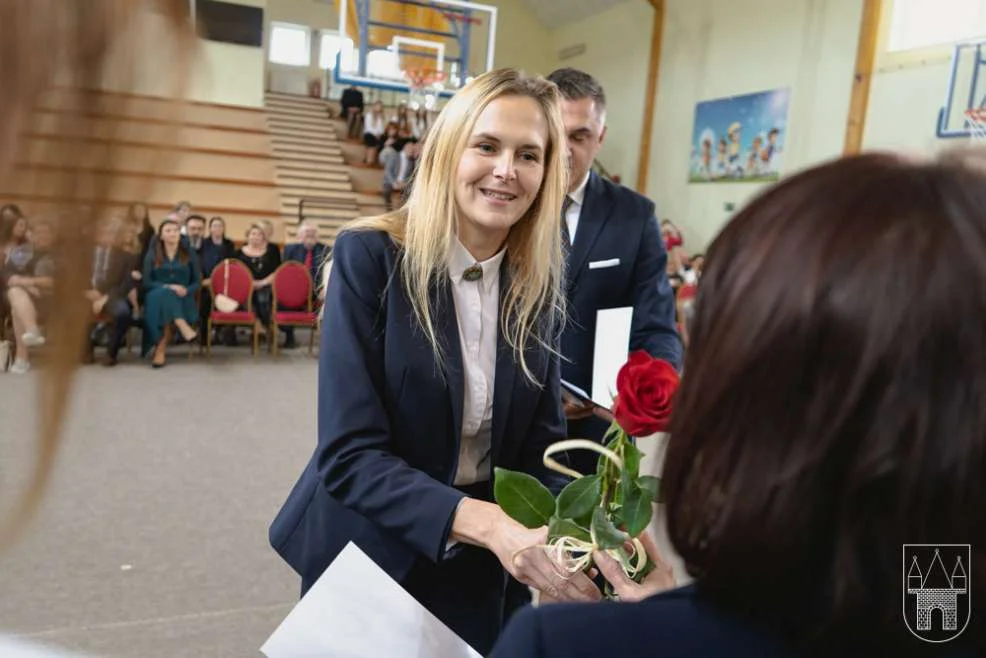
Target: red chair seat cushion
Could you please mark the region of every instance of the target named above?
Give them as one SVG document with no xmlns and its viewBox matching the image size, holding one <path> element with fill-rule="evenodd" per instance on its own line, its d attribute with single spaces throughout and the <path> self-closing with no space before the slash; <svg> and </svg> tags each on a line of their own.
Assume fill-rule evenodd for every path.
<svg viewBox="0 0 986 658">
<path fill-rule="evenodd" d="M 275 321 L 280 324 L 315 324 L 317 320 L 317 314 L 313 312 L 303 311 L 279 311 L 275 314 Z"/>
<path fill-rule="evenodd" d="M 255 314 L 251 311 L 241 310 L 225 313 L 213 309 L 210 316 L 213 322 L 235 324 L 252 324 L 255 320 Z"/>
</svg>

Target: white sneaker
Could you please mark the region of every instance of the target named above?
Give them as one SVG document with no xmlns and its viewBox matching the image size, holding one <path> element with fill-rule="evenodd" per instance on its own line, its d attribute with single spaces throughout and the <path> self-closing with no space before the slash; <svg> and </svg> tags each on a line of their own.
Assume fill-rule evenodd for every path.
<svg viewBox="0 0 986 658">
<path fill-rule="evenodd" d="M 27 332 L 22 335 L 22 340 L 25 346 L 30 347 L 39 347 L 44 345 L 46 341 L 43 335 L 36 329 L 35 330 Z"/>
<path fill-rule="evenodd" d="M 26 374 L 30 370 L 30 366 L 29 362 L 22 360 L 15 360 L 8 371 L 12 374 Z"/>
</svg>

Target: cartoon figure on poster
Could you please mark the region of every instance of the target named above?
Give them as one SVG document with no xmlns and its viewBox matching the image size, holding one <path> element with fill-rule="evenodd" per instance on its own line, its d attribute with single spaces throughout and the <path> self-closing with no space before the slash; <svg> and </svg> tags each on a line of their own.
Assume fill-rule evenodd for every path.
<svg viewBox="0 0 986 658">
<path fill-rule="evenodd" d="M 790 94 L 788 88 L 759 93 L 701 102 L 696 107 L 689 181 L 694 183 L 751 181 L 778 181 L 784 148 Z"/>
</svg>

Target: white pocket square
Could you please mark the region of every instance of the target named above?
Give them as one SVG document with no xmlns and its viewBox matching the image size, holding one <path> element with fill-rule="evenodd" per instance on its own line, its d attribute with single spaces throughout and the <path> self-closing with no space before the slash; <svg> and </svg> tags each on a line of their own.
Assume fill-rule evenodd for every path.
<svg viewBox="0 0 986 658">
<path fill-rule="evenodd" d="M 614 258 L 612 259 L 589 262 L 588 267 L 590 270 L 597 269 L 609 268 L 617 266 L 621 263 L 619 258 Z"/>
</svg>

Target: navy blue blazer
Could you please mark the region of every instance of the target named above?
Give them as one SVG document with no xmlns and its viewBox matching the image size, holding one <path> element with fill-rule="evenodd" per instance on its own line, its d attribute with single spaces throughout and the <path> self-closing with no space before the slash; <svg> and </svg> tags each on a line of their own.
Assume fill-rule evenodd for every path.
<svg viewBox="0 0 986 658">
<path fill-rule="evenodd" d="M 634 306 L 629 347 L 630 351 L 645 350 L 654 357 L 664 359 L 680 370 L 682 359 L 682 346 L 675 325 L 675 298 L 666 273 L 667 256 L 655 216 L 655 206 L 650 200 L 635 192 L 605 179 L 592 172 L 588 181 L 573 244 L 566 261 L 568 319 L 562 337 L 562 378 L 591 393 L 597 312 L 602 309 Z M 569 422 L 568 436 L 600 441 L 607 428 L 606 423 L 595 417 Z M 594 472 L 596 457 L 591 453 L 581 451 L 568 454 L 569 465 L 584 473 Z"/>
<path fill-rule="evenodd" d="M 313 257 L 310 272 L 314 284 L 316 289 L 320 286 L 322 269 L 331 250 L 326 244 L 319 242 L 313 246 Z M 285 246 L 283 252 L 283 261 L 291 261 L 304 262 L 307 251 L 303 243 L 292 243 Z"/>
<path fill-rule="evenodd" d="M 769 628 L 757 626 L 729 615 L 697 596 L 693 585 L 663 593 L 636 603 L 614 602 L 587 604 L 551 604 L 536 609 L 528 607 L 512 617 L 489 658 L 597 658 L 602 655 L 617 658 L 683 658 L 727 656 L 731 658 L 796 658 L 800 655 Z M 839 657 L 886 655 L 864 637 L 847 639 L 846 651 L 840 651 Z M 932 647 L 944 657 L 969 658 L 975 655 L 968 645 L 963 647 Z M 926 644 L 914 637 L 914 655 L 932 655 Z M 901 621 L 901 633 L 907 634 Z"/>
<path fill-rule="evenodd" d="M 567 259 L 567 295 L 569 320 L 562 335 L 563 379 L 591 392 L 592 372 L 597 310 L 634 306 L 629 349 L 644 350 L 681 368 L 682 347 L 675 325 L 675 299 L 666 273 L 667 257 L 655 215 L 655 206 L 650 200 L 593 172 L 588 181 L 573 244 Z"/>
<path fill-rule="evenodd" d="M 312 458 L 270 528 L 270 544 L 302 576 L 303 588 L 310 587 L 349 540 L 354 542 L 399 583 L 421 556 L 436 562 L 444 558 L 453 515 L 464 494 L 451 485 L 456 473 L 464 403 L 463 368 L 451 287 L 438 285 L 433 292 L 436 331 L 444 346 L 444 373 L 437 370 L 432 348 L 417 324 L 400 278 L 398 247 L 382 232 L 343 232 L 335 242 L 333 272 L 326 296 L 319 369 L 318 442 Z M 564 418 L 561 410 L 559 358 L 532 343 L 527 353 L 529 365 L 543 389 L 531 384 L 515 363 L 512 349 L 499 337 L 494 388 L 491 450 L 492 465 L 526 471 L 548 483 L 554 480 L 541 461 L 544 447 L 564 437 Z M 501 289 L 510 275 L 504 258 Z"/>
</svg>

